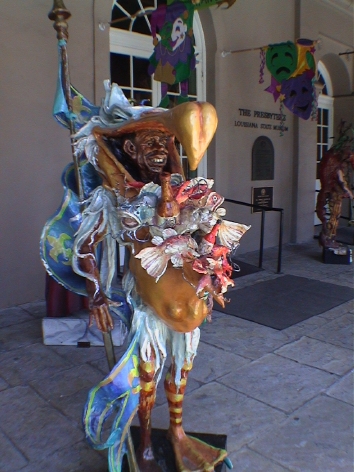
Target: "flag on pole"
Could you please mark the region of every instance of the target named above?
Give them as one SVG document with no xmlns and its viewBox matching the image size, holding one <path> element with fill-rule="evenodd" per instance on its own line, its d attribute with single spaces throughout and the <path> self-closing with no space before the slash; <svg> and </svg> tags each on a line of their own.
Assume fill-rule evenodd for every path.
<svg viewBox="0 0 354 472">
<path fill-rule="evenodd" d="M 99 450 L 108 449 L 109 472 L 121 472 L 123 458 L 127 450 L 127 435 L 132 420 L 138 408 L 140 387 L 139 374 L 138 368 L 139 362 L 139 340 L 140 331 L 137 330 L 126 352 L 107 377 L 89 392 L 88 399 L 84 410 L 83 421 L 86 438 L 92 447 Z M 103 438 L 104 426 L 106 421 L 112 414 L 116 415 L 111 428 L 111 433 L 105 441 Z"/>
<path fill-rule="evenodd" d="M 58 40 L 58 46 L 59 52 L 57 85 L 53 108 L 53 115 L 61 125 L 69 129 L 69 121 L 73 119 L 75 130 L 76 132 L 85 124 L 89 121 L 91 117 L 99 114 L 100 107 L 97 107 L 88 100 L 74 87 L 70 83 L 70 92 L 72 104 L 72 111 L 70 111 L 66 100 L 64 90 L 63 74 L 62 67 L 63 69 L 61 50 L 62 47 L 66 47 L 66 40 Z"/>
</svg>

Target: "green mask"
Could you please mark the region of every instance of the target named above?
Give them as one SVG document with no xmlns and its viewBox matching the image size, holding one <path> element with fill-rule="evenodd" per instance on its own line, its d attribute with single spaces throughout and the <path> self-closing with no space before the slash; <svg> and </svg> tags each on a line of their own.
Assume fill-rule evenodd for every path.
<svg viewBox="0 0 354 472">
<path fill-rule="evenodd" d="M 297 50 L 296 46 L 293 42 L 289 41 L 288 42 L 271 45 L 269 45 L 267 50 L 266 57 L 266 64 L 269 71 L 274 78 L 280 83 L 284 80 L 288 79 L 297 68 Z"/>
</svg>

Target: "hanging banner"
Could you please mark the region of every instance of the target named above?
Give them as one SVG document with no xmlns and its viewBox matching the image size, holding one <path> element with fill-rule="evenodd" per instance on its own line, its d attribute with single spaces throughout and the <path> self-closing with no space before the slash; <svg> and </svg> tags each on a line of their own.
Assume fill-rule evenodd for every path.
<svg viewBox="0 0 354 472">
<path fill-rule="evenodd" d="M 228 8 L 232 6 L 236 1 L 237 0 L 184 0 L 180 0 L 184 3 L 187 4 L 191 4 L 195 10 L 206 8 L 213 6 L 219 6 L 225 3 L 228 5 Z M 167 5 L 174 3 L 174 0 L 167 0 Z"/>
<path fill-rule="evenodd" d="M 168 5 L 161 5 L 151 14 L 151 29 L 155 48 L 153 54 L 150 58 L 149 74 L 154 74 L 154 79 L 163 83 L 171 85 L 187 81 L 196 65 L 194 50 L 193 28 L 193 22 L 194 6 L 189 1 L 188 3 L 178 0 Z"/>
<path fill-rule="evenodd" d="M 160 106 L 166 108 L 169 104 L 168 90 L 171 85 L 179 84 L 180 88 L 180 94 L 176 103 L 182 103 L 189 100 L 188 95 L 188 81 L 196 66 L 196 61 L 194 45 L 193 26 L 193 21 L 194 11 L 196 10 L 226 3 L 229 7 L 237 0 L 167 0 L 167 3 L 158 7 L 151 15 L 151 32 L 153 39 L 154 51 L 149 60 L 150 64 L 148 69 L 148 73 L 154 76 L 154 80 L 161 82 L 161 98 Z"/>
<path fill-rule="evenodd" d="M 280 108 L 282 113 L 283 104 L 294 114 L 306 120 L 311 117 L 315 119 L 317 111 L 317 105 L 314 84 L 316 73 L 316 64 L 314 56 L 315 48 L 315 41 L 304 39 L 299 39 L 294 43 L 290 41 L 276 44 L 273 44 L 261 49 L 261 60 L 260 83 L 263 83 L 263 72 L 265 64 L 271 75 L 271 84 L 264 90 L 273 94 L 274 101 L 280 100 Z"/>
</svg>

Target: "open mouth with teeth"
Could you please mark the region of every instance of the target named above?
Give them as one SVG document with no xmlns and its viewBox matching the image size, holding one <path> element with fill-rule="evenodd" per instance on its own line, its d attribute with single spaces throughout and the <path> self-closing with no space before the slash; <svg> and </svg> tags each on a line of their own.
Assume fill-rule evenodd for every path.
<svg viewBox="0 0 354 472">
<path fill-rule="evenodd" d="M 167 161 L 167 157 L 168 156 L 164 155 L 149 154 L 145 156 L 146 165 L 152 170 L 157 169 L 159 172 L 163 166 L 164 167 Z"/>
</svg>

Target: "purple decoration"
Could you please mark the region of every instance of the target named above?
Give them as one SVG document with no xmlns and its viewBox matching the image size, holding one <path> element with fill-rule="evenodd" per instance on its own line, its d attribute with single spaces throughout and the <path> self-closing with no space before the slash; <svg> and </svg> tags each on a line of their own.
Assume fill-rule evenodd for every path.
<svg viewBox="0 0 354 472">
<path fill-rule="evenodd" d="M 155 38 L 158 30 L 161 29 L 164 24 L 166 15 L 166 11 L 167 7 L 166 5 L 161 5 L 155 10 L 154 10 L 151 16 L 151 33 L 153 37 L 154 38 Z"/>
<path fill-rule="evenodd" d="M 186 6 L 182 3 L 178 1 L 176 1 L 167 7 L 166 12 L 165 22 L 167 23 L 168 22 L 173 24 L 176 19 L 178 18 L 182 18 L 186 10 Z"/>
<path fill-rule="evenodd" d="M 280 85 L 278 81 L 272 76 L 271 79 L 271 85 L 264 90 L 272 94 L 273 94 L 274 101 L 276 102 L 280 95 L 280 93 L 277 88 Z"/>
<path fill-rule="evenodd" d="M 265 49 L 263 48 L 261 48 L 260 53 L 260 58 L 261 62 L 260 67 L 260 75 L 259 82 L 260 84 L 264 83 L 264 77 L 265 59 L 266 58 Z"/>
<path fill-rule="evenodd" d="M 187 64 L 190 60 L 190 70 L 194 70 L 196 63 L 195 56 L 191 57 L 193 53 L 193 46 L 192 39 L 186 35 L 183 43 L 183 48 L 182 48 L 175 52 L 171 52 L 170 50 L 166 48 L 160 43 L 155 47 L 155 56 L 157 61 L 161 61 L 162 66 L 169 64 L 175 68 L 179 63 Z M 151 75 L 154 71 L 154 68 L 150 64 L 148 71 Z"/>
<path fill-rule="evenodd" d="M 180 83 L 189 79 L 191 72 L 196 68 L 196 60 L 194 52 L 194 40 L 192 36 L 193 16 L 194 10 L 191 3 L 187 5 L 180 1 L 176 1 L 166 6 L 161 5 L 153 14 L 151 20 L 151 30 L 153 38 L 154 47 L 154 52 L 150 58 L 150 63 L 148 69 L 150 75 L 155 74 L 154 79 L 162 83 L 173 84 Z M 156 37 L 158 33 L 160 38 Z"/>
<path fill-rule="evenodd" d="M 310 117 L 312 109 L 313 95 L 313 86 L 310 74 L 305 73 L 297 77 L 293 77 L 282 82 L 281 89 L 281 93 L 284 97 L 284 105 L 294 114 L 306 120 Z"/>
</svg>

